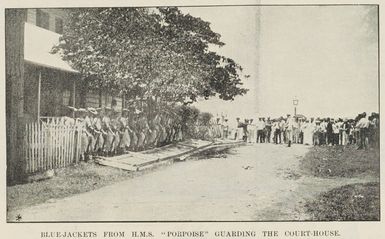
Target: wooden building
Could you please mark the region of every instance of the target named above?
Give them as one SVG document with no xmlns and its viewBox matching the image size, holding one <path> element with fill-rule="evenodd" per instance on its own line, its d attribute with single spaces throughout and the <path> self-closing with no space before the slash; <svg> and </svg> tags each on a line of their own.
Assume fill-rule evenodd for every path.
<svg viewBox="0 0 385 239">
<path fill-rule="evenodd" d="M 62 60 L 60 55 L 50 53 L 53 46 L 57 44 L 62 33 L 69 9 L 6 9 L 5 13 L 6 97 L 7 165 L 7 183 L 12 183 L 22 182 L 27 174 L 49 169 L 66 166 L 79 158 L 79 152 L 78 126 L 63 126 L 57 118 L 51 119 L 52 125 L 48 127 L 46 121 L 44 128 L 41 117 L 59 117 L 64 115 L 71 116 L 68 106 L 83 107 L 98 107 L 111 106 L 114 98 L 118 107 L 122 105 L 122 101 L 118 96 L 113 96 L 108 92 L 91 92 L 82 85 L 83 76 L 66 62 Z"/>
<path fill-rule="evenodd" d="M 93 92 L 82 87 L 82 75 L 74 69 L 66 62 L 62 60 L 60 54 L 50 54 L 52 47 L 58 43 L 60 36 L 63 32 L 63 26 L 67 18 L 69 9 L 27 9 L 27 14 L 24 32 L 24 48 L 25 70 L 24 99 L 25 97 L 24 112 L 26 121 L 33 121 L 37 120 L 41 117 L 54 117 L 66 115 L 71 116 L 67 106 L 82 107 L 101 107 L 110 106 L 114 98 L 117 102 L 118 108 L 122 108 L 122 101 L 120 97 L 114 97 L 108 92 Z"/>
</svg>

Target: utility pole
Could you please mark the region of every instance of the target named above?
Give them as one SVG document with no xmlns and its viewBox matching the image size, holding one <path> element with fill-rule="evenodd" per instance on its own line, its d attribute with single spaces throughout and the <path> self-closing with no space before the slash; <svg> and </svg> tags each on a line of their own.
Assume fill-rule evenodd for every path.
<svg viewBox="0 0 385 239">
<path fill-rule="evenodd" d="M 297 106 L 299 102 L 300 101 L 296 98 L 298 97 L 294 97 L 293 101 L 294 109 L 294 116 L 298 115 L 297 114 Z"/>
</svg>

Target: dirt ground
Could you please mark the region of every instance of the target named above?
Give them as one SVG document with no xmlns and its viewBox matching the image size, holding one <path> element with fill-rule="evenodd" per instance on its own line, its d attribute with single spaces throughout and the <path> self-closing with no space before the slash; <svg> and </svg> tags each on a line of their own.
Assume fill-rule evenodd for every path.
<svg viewBox="0 0 385 239">
<path fill-rule="evenodd" d="M 89 192 L 57 200 L 50 200 L 45 203 L 23 209 L 10 211 L 7 216 L 9 221 L 14 221 L 19 215 L 22 221 L 192 221 L 240 221 L 299 220 L 309 220 L 309 215 L 305 212 L 304 203 L 318 194 L 339 186 L 354 183 L 362 183 L 376 181 L 375 177 L 368 176 L 357 178 L 318 178 L 302 172 L 299 167 L 300 160 L 310 148 L 299 144 L 287 149 L 284 145 L 262 144 L 244 146 L 233 149 L 227 157 L 201 160 L 190 160 L 163 167 L 146 174 Z"/>
</svg>

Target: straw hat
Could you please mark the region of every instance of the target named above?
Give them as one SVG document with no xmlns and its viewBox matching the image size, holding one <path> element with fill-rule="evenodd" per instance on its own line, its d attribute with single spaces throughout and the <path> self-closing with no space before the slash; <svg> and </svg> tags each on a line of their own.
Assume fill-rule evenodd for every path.
<svg viewBox="0 0 385 239">
<path fill-rule="evenodd" d="M 67 108 L 71 110 L 76 112 L 78 110 L 76 108 L 71 106 L 67 106 Z"/>
<path fill-rule="evenodd" d="M 88 111 L 87 110 L 83 108 L 80 108 L 76 110 L 75 113 L 76 117 L 80 117 L 85 115 Z"/>
</svg>

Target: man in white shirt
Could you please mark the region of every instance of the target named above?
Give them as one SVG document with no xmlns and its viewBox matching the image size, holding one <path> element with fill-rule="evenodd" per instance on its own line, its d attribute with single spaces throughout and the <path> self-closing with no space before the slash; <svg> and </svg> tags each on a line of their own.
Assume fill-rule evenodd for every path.
<svg viewBox="0 0 385 239">
<path fill-rule="evenodd" d="M 295 121 L 295 119 L 289 115 L 288 116 L 286 123 L 286 135 L 288 143 L 288 147 L 291 147 L 291 145 L 293 138 L 293 129 L 295 126 L 294 127 Z"/>
<path fill-rule="evenodd" d="M 344 129 L 344 123 L 342 119 L 340 117 L 336 123 L 337 126 L 339 130 L 339 140 L 338 144 L 340 145 L 344 145 L 344 137 L 343 133 Z"/>
<path fill-rule="evenodd" d="M 223 129 L 222 137 L 223 139 L 227 139 L 228 137 L 229 130 L 229 126 L 228 119 L 224 119 L 222 125 L 222 131 Z"/>
<path fill-rule="evenodd" d="M 320 124 L 320 130 L 319 128 L 320 133 L 320 137 L 319 142 L 320 140 L 320 145 L 326 144 L 327 143 L 326 140 L 326 135 L 327 129 L 326 131 L 327 125 L 326 119 L 323 119 Z"/>
<path fill-rule="evenodd" d="M 339 127 L 338 123 L 334 120 L 332 118 L 332 126 L 333 134 L 332 141 L 332 145 L 338 145 L 339 143 Z"/>
<path fill-rule="evenodd" d="M 356 125 L 356 129 L 357 127 L 359 130 L 359 137 L 360 141 L 358 149 L 363 149 L 363 148 L 367 149 L 368 145 L 367 142 L 367 138 L 369 125 L 370 123 L 367 115 L 365 114 L 367 113 L 363 113 L 361 118 Z"/>
<path fill-rule="evenodd" d="M 281 144 L 281 138 L 284 142 L 285 144 L 286 142 L 286 122 L 284 118 L 282 117 L 281 116 L 279 124 L 280 134 L 278 137 L 279 137 L 279 141 Z"/>
<path fill-rule="evenodd" d="M 259 118 L 256 124 L 257 136 L 256 142 L 259 143 L 263 143 L 264 141 L 263 133 L 264 129 L 264 121 L 263 123 L 262 118 Z"/>
<path fill-rule="evenodd" d="M 248 143 L 255 143 L 256 141 L 256 125 L 253 121 L 253 119 L 250 119 L 249 121 L 248 130 L 249 132 Z"/>
</svg>

